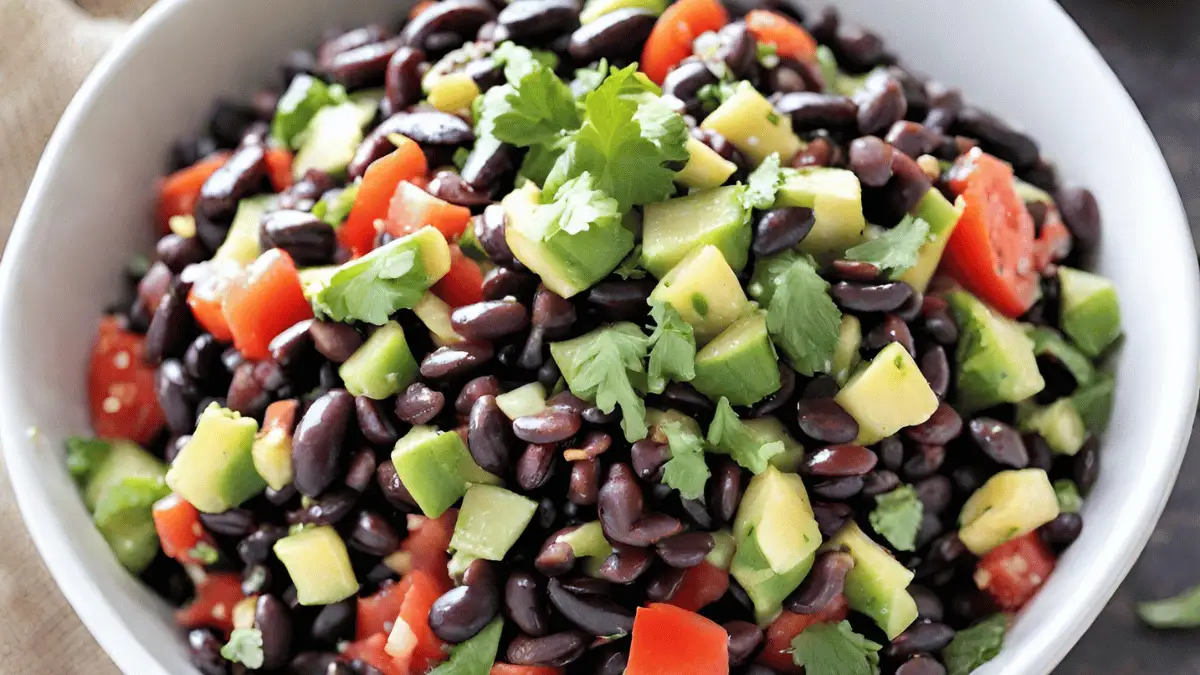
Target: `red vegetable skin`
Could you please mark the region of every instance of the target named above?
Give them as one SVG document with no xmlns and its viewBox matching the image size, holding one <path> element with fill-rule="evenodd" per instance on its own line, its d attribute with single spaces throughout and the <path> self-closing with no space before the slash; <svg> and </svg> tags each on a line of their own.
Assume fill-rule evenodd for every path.
<svg viewBox="0 0 1200 675">
<path fill-rule="evenodd" d="M 195 598 L 189 605 L 174 612 L 177 624 L 186 628 L 208 627 L 222 631 L 227 637 L 233 628 L 232 615 L 234 606 L 245 597 L 242 592 L 240 573 L 208 573 L 205 580 L 197 586 Z"/>
<path fill-rule="evenodd" d="M 1034 531 L 1006 542 L 979 559 L 974 577 L 977 586 L 991 597 L 1002 610 L 1018 611 L 1035 595 L 1054 569 L 1056 561 L 1054 554 Z"/>
<path fill-rule="evenodd" d="M 803 675 L 804 668 L 795 664 L 791 652 L 791 641 L 802 631 L 815 624 L 839 622 L 848 618 L 849 607 L 844 595 L 838 595 L 828 606 L 819 613 L 808 615 L 803 615 L 785 611 L 770 624 L 767 629 L 764 649 L 757 658 L 758 662 L 786 675 Z"/>
<path fill-rule="evenodd" d="M 505 663 L 498 662 L 493 665 L 489 675 L 563 675 L 563 669 L 550 667 L 514 665 Z"/>
<path fill-rule="evenodd" d="M 217 340 L 228 343 L 232 341 L 232 333 L 222 309 L 224 298 L 231 284 L 243 271 L 237 263 L 227 261 L 209 261 L 187 268 L 191 270 L 196 270 L 194 284 L 188 296 L 188 303 L 197 322 Z"/>
<path fill-rule="evenodd" d="M 448 588 L 452 585 L 447 569 L 449 558 L 447 552 L 457 518 L 458 510 L 449 509 L 435 520 L 419 515 L 409 515 L 407 520 L 408 528 L 408 536 L 401 542 L 401 550 L 409 555 L 411 563 L 411 569 L 421 571 L 431 576 L 440 584 Z"/>
<path fill-rule="evenodd" d="M 88 371 L 88 390 L 92 427 L 97 436 L 108 439 L 127 439 L 143 445 L 149 444 L 166 423 L 157 399 L 154 384 L 155 369 L 143 363 L 144 336 L 122 329 L 117 317 L 107 316 L 101 320 Z"/>
<path fill-rule="evenodd" d="M 402 141 L 393 152 L 371 163 L 364 174 L 354 203 L 346 220 L 337 233 L 339 242 L 356 257 L 371 251 L 377 231 L 375 221 L 387 217 L 390 203 L 399 184 L 403 181 L 424 177 L 428 170 L 426 159 L 419 146 L 415 142 L 397 134 L 393 139 Z"/>
<path fill-rule="evenodd" d="M 416 645 L 411 656 L 410 669 L 418 673 L 424 673 L 430 666 L 445 660 L 448 655 L 444 648 L 445 644 L 433 633 L 428 620 L 430 611 L 435 601 L 443 594 L 452 588 L 452 584 L 444 583 L 435 576 L 419 570 L 414 570 L 408 577 L 412 584 L 405 594 L 397 620 L 405 622 L 416 639 Z"/>
<path fill-rule="evenodd" d="M 633 629 L 626 675 L 729 675 L 728 651 L 728 635 L 720 625 L 698 614 L 671 605 L 657 603 L 637 609 Z"/>
<path fill-rule="evenodd" d="M 1036 269 L 1041 272 L 1049 265 L 1066 257 L 1070 252 L 1073 238 L 1056 210 L 1049 210 L 1035 243 L 1034 257 Z"/>
<path fill-rule="evenodd" d="M 385 650 L 388 635 L 384 633 L 376 633 L 365 638 L 346 644 L 341 656 L 347 661 L 359 660 L 370 665 L 386 675 L 415 675 L 402 660 L 396 659 L 389 655 Z"/>
<path fill-rule="evenodd" d="M 471 217 L 470 210 L 465 207 L 451 204 L 432 195 L 408 181 L 402 181 L 396 188 L 388 207 L 386 231 L 393 236 L 399 238 L 415 232 L 428 225 L 436 228 L 450 241 L 454 241 L 462 235 Z"/>
<path fill-rule="evenodd" d="M 173 492 L 153 505 L 152 515 L 163 553 L 169 557 L 183 564 L 201 564 L 201 561 L 194 558 L 192 552 L 199 543 L 215 546 L 213 538 L 205 529 L 199 519 L 199 512 L 194 506 Z"/>
<path fill-rule="evenodd" d="M 459 307 L 483 301 L 482 289 L 484 276 L 478 263 L 465 255 L 457 244 L 451 244 L 451 265 L 449 271 L 431 288 L 432 292 L 452 307 Z"/>
<path fill-rule="evenodd" d="M 203 184 L 213 173 L 225 163 L 229 156 L 229 152 L 220 152 L 209 156 L 188 167 L 179 170 L 160 180 L 158 190 L 157 219 L 160 233 L 165 235 L 169 230 L 168 224 L 170 217 L 178 215 L 192 215 Z"/>
<path fill-rule="evenodd" d="M 406 594 L 412 585 L 411 577 L 406 577 L 400 581 L 384 583 L 373 595 L 357 598 L 357 620 L 356 635 L 359 640 L 365 639 L 376 633 L 390 633 L 399 614 Z"/>
<path fill-rule="evenodd" d="M 811 62 L 816 58 L 817 42 L 803 27 L 782 14 L 765 10 L 752 10 L 744 17 L 747 29 L 759 44 L 774 44 L 779 57 Z"/>
<path fill-rule="evenodd" d="M 949 241 L 941 263 L 941 271 L 1005 315 L 1014 318 L 1026 313 L 1037 297 L 1038 277 L 1034 252 L 1034 222 L 1014 189 L 1012 170 L 1007 164 L 977 149 L 967 155 L 954 170 L 949 186 L 965 200 L 965 209 Z"/>
<path fill-rule="evenodd" d="M 241 277 L 230 284 L 222 304 L 222 311 L 232 333 L 234 344 L 241 353 L 249 359 L 260 360 L 270 358 L 269 343 L 279 333 L 302 320 L 312 318 L 312 308 L 304 296 L 297 269 L 290 256 L 280 249 L 270 249 L 249 265 Z"/>
<path fill-rule="evenodd" d="M 644 47 L 641 62 L 641 69 L 651 80 L 661 85 L 668 72 L 691 54 L 693 40 L 703 33 L 718 30 L 729 22 L 729 15 L 718 0 L 681 0 L 667 8 L 657 21 Z"/>
<path fill-rule="evenodd" d="M 667 603 L 689 611 L 696 611 L 722 598 L 729 588 L 729 572 L 703 560 L 700 564 L 688 569 L 685 573 L 682 581 Z"/>
<path fill-rule="evenodd" d="M 268 177 L 275 192 L 280 192 L 292 186 L 293 182 L 292 169 L 293 154 L 284 148 L 269 148 L 265 154 Z"/>
</svg>

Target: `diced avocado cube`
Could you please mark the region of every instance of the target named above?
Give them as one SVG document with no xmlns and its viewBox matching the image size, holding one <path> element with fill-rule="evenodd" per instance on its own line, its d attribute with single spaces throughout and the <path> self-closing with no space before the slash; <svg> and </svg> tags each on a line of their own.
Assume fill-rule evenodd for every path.
<svg viewBox="0 0 1200 675">
<path fill-rule="evenodd" d="M 548 289 L 565 298 L 575 295 L 601 280 L 620 264 L 634 247 L 634 236 L 617 218 L 603 225 L 597 223 L 581 232 L 573 233 L 559 229 L 544 239 L 536 213 L 541 197 L 540 190 L 530 181 L 503 199 L 507 225 L 505 232 L 507 242 L 518 260 L 537 274 Z"/>
<path fill-rule="evenodd" d="M 476 464 L 459 434 L 455 432 L 443 432 L 428 426 L 414 426 L 396 445 L 391 455 L 397 474 L 425 515 L 431 518 L 439 517 L 465 494 L 470 483 L 500 483 L 499 479 L 485 471 Z"/>
<path fill-rule="evenodd" d="M 1054 489 L 1045 471 L 1041 469 L 1002 470 L 992 477 L 966 501 L 959 518 L 959 538 L 973 554 L 981 556 L 1007 541 L 1032 531 L 1059 516 L 1059 506 Z"/>
<path fill-rule="evenodd" d="M 1032 341 L 1017 323 L 994 312 L 981 301 L 966 291 L 955 291 L 947 295 L 960 331 L 960 336 L 956 352 L 957 389 L 960 403 L 965 410 L 974 411 L 1002 403 L 1016 403 L 1031 397 L 1042 390 L 1045 384 L 1037 365 Z"/>
<path fill-rule="evenodd" d="M 85 504 L 89 512 L 95 512 L 105 493 L 129 478 L 138 477 L 161 479 L 168 469 L 164 463 L 131 441 L 73 438 L 67 441 L 68 454 L 67 459 L 68 470 L 82 490 Z"/>
<path fill-rule="evenodd" d="M 690 156 L 687 164 L 675 175 L 675 181 L 689 188 L 698 189 L 714 188 L 723 185 L 737 170 L 737 165 L 723 157 L 709 146 L 693 137 L 689 137 L 685 147 Z"/>
<path fill-rule="evenodd" d="M 665 423 L 679 423 L 683 430 L 694 435 L 700 436 L 704 435 L 697 421 L 693 418 L 672 408 L 665 411 L 653 408 L 647 408 L 646 413 L 646 422 L 649 427 L 660 426 Z"/>
<path fill-rule="evenodd" d="M 292 437 L 284 428 L 273 428 L 256 436 L 251 453 L 254 466 L 257 472 L 273 490 L 281 490 L 292 482 L 293 477 L 292 452 Z"/>
<path fill-rule="evenodd" d="M 810 571 L 815 559 L 815 553 L 809 555 L 782 573 L 774 571 L 764 556 L 759 546 L 762 540 L 752 537 L 738 544 L 730 565 L 730 574 L 737 580 L 753 603 L 756 622 L 761 626 L 766 626 L 778 616 L 782 609 L 782 603 L 801 583 Z"/>
<path fill-rule="evenodd" d="M 471 75 L 465 72 L 450 73 L 435 80 L 428 92 L 428 101 L 435 109 L 445 112 L 451 113 L 470 108 L 473 101 L 481 94 L 480 89 Z"/>
<path fill-rule="evenodd" d="M 452 309 L 447 303 L 437 296 L 430 292 L 426 292 L 418 303 L 413 307 L 413 311 L 430 332 L 435 343 L 441 346 L 463 342 L 465 339 L 453 329 L 450 317 Z"/>
<path fill-rule="evenodd" d="M 302 73 L 295 76 L 285 92 L 279 99 L 271 127 L 271 135 L 282 144 L 293 149 L 298 147 L 296 141 L 320 109 L 334 102 L 340 102 L 345 99 L 345 92 L 341 87 L 331 88 L 325 82 L 306 73 Z"/>
<path fill-rule="evenodd" d="M 1121 332 L 1119 305 L 1115 287 L 1111 281 L 1098 275 L 1063 266 L 1059 268 L 1059 279 L 1061 291 L 1061 325 L 1063 330 L 1084 353 L 1092 357 L 1097 357 L 1118 338 Z"/>
<path fill-rule="evenodd" d="M 574 555 L 578 558 L 598 557 L 603 558 L 612 553 L 613 548 L 604 535 L 602 526 L 599 521 L 591 521 L 580 526 L 576 529 L 560 536 L 558 540 L 570 546 Z"/>
<path fill-rule="evenodd" d="M 1095 378 L 1095 368 L 1087 356 L 1070 344 L 1054 329 L 1042 326 L 1024 326 L 1034 344 L 1034 351 L 1036 356 L 1047 356 L 1058 362 L 1069 371 L 1078 386 L 1082 387 L 1091 383 Z"/>
<path fill-rule="evenodd" d="M 354 396 L 366 396 L 371 399 L 382 400 L 403 390 L 415 381 L 419 367 L 407 343 L 403 329 L 398 323 L 392 321 L 378 328 L 339 368 L 339 374 L 345 384 L 346 389 Z"/>
<path fill-rule="evenodd" d="M 651 301 L 665 302 L 673 306 L 683 319 L 693 327 L 697 344 L 705 344 L 732 324 L 748 310 L 749 302 L 737 277 L 717 247 L 708 245 L 691 252 L 663 277 L 650 296 Z"/>
<path fill-rule="evenodd" d="M 1096 434 L 1102 433 L 1107 427 L 1112 412 L 1115 381 L 1112 375 L 1107 373 L 1099 373 L 1096 378 L 1090 385 L 1078 388 L 1072 395 L 1071 399 L 1087 429 Z"/>
<path fill-rule="evenodd" d="M 914 217 L 924 220 L 929 224 L 929 238 L 920 248 L 916 264 L 900 275 L 897 280 L 907 283 L 920 293 L 925 291 L 940 261 L 949 240 L 965 207 L 965 202 L 961 200 L 952 205 L 937 188 L 931 188 L 911 212 Z"/>
<path fill-rule="evenodd" d="M 1070 398 L 1061 398 L 1046 407 L 1035 406 L 1022 415 L 1020 427 L 1022 431 L 1039 433 L 1046 442 L 1053 453 L 1072 456 L 1078 453 L 1088 435 L 1083 421 Z"/>
<path fill-rule="evenodd" d="M 761 444 L 779 442 L 783 444 L 784 450 L 768 459 L 769 464 L 785 474 L 798 472 L 805 452 L 804 446 L 797 441 L 787 430 L 781 421 L 775 417 L 765 417 L 755 419 L 743 420 L 742 424 L 751 435 Z"/>
<path fill-rule="evenodd" d="M 701 123 L 702 128 L 719 133 L 756 165 L 773 153 L 777 153 L 785 164 L 802 149 L 804 144 L 793 131 L 790 115 L 778 114 L 767 99 L 747 82 L 742 82 L 728 98 Z"/>
<path fill-rule="evenodd" d="M 267 484 L 254 468 L 252 450 L 257 430 L 257 421 L 212 402 L 200 415 L 195 432 L 176 457 L 166 475 L 167 485 L 201 512 L 219 513 L 238 506 L 264 489 Z"/>
<path fill-rule="evenodd" d="M 494 485 L 472 485 L 465 493 L 449 548 L 483 559 L 500 561 L 524 531 L 537 509 L 537 503 L 530 499 Z"/>
<path fill-rule="evenodd" d="M 643 9 L 658 15 L 662 13 L 668 4 L 668 0 L 588 0 L 580 15 L 580 22 L 585 25 L 608 13 L 619 9 L 630 8 Z"/>
<path fill-rule="evenodd" d="M 721 333 L 695 355 L 695 376 L 690 384 L 715 402 L 725 395 L 732 405 L 752 405 L 778 390 L 781 385 L 777 355 L 767 330 L 765 312 L 758 311 L 743 317 Z"/>
<path fill-rule="evenodd" d="M 136 574 L 144 570 L 157 555 L 160 545 L 152 514 L 152 505 L 170 493 L 161 475 L 156 477 L 131 475 L 107 489 L 99 501 L 93 516 L 94 523 L 123 567 Z"/>
<path fill-rule="evenodd" d="M 259 241 L 259 231 L 261 218 L 267 211 L 274 198 L 272 195 L 261 195 L 241 200 L 238 204 L 237 211 L 228 231 L 225 240 L 213 255 L 213 260 L 221 261 L 225 260 L 235 262 L 242 266 L 248 265 L 258 258 L 261 252 Z"/>
<path fill-rule="evenodd" d="M 940 403 L 911 355 L 898 342 L 892 342 L 885 347 L 863 368 L 853 375 L 834 398 L 859 423 L 859 435 L 855 442 L 861 445 L 870 445 L 891 435 L 905 427 L 919 424 L 928 420 Z"/>
<path fill-rule="evenodd" d="M 344 542 L 332 525 L 307 528 L 283 538 L 275 543 L 273 550 L 277 558 L 283 563 L 296 590 L 299 604 L 308 606 L 333 604 L 356 594 L 359 586 Z"/>
<path fill-rule="evenodd" d="M 747 263 L 751 237 L 750 214 L 741 204 L 742 186 L 727 186 L 696 192 L 687 196 L 647 205 L 644 210 L 642 252 L 642 265 L 657 278 L 662 278 L 688 254 L 705 245 L 715 245 L 735 272 L 741 271 Z"/>
<path fill-rule="evenodd" d="M 360 183 L 354 182 L 341 189 L 328 190 L 313 207 L 312 214 L 336 229 L 342 225 L 348 216 L 357 197 Z"/>
<path fill-rule="evenodd" d="M 862 343 L 862 334 L 861 323 L 857 317 L 845 313 L 842 317 L 839 333 L 839 340 L 833 355 L 831 373 L 840 386 L 844 386 L 851 376 L 855 368 L 861 362 L 860 350 Z"/>
<path fill-rule="evenodd" d="M 915 575 L 892 557 L 888 551 L 867 536 L 854 521 L 850 521 L 831 539 L 826 548 L 830 550 L 844 549 L 854 558 L 855 566 L 847 575 L 845 582 L 845 594 L 851 609 L 869 616 L 892 640 L 915 621 L 918 615 L 916 603 L 906 589 Z"/>
<path fill-rule="evenodd" d="M 709 563 L 721 569 L 728 570 L 730 567 L 736 551 L 736 542 L 731 532 L 725 528 L 711 533 L 714 541 L 713 547 L 705 559 Z"/>
<path fill-rule="evenodd" d="M 769 465 L 766 470 L 751 479 L 738 510 L 733 527 L 733 533 L 739 547 L 747 540 L 754 539 L 763 558 L 774 572 L 781 574 L 793 569 L 796 565 L 813 554 L 821 545 L 821 536 L 802 479 L 797 474 L 786 474 Z"/>
<path fill-rule="evenodd" d="M 814 211 L 814 226 L 796 248 L 801 252 L 808 253 L 821 260 L 839 256 L 848 249 L 866 240 L 866 222 L 863 214 L 861 185 L 855 175 L 849 170 L 821 167 L 801 169 L 785 169 L 783 182 L 777 193 L 775 207 L 808 207 Z"/>
<path fill-rule="evenodd" d="M 304 298 L 311 303 L 329 283 L 334 274 L 340 269 L 337 265 L 312 267 L 299 270 L 298 274 Z"/>
<path fill-rule="evenodd" d="M 364 120 L 364 108 L 352 101 L 320 108 L 312 118 L 300 139 L 300 146 L 293 159 L 293 177 L 298 181 L 311 169 L 318 169 L 334 176 L 343 174 L 363 139 L 363 127 L 370 119 Z"/>
<path fill-rule="evenodd" d="M 546 391 L 545 386 L 538 382 L 532 382 L 496 397 L 496 403 L 509 419 L 515 419 L 519 417 L 535 415 L 546 409 Z"/>
</svg>

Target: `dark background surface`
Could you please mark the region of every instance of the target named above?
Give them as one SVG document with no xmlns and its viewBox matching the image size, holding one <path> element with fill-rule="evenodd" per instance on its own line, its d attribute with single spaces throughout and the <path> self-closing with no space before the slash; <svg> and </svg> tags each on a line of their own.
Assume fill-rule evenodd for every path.
<svg viewBox="0 0 1200 675">
<path fill-rule="evenodd" d="M 1060 0 L 1062 4 L 1093 41 L 1132 96 L 1157 139 L 1178 186 L 1195 236 L 1200 225 L 1200 3 L 1192 0 Z M 1200 630 L 1188 632 L 1155 632 L 1142 626 L 1135 615 L 1135 602 L 1171 595 L 1200 583 L 1200 434 L 1194 433 L 1189 452 L 1168 507 L 1140 560 L 1102 614 L 1055 673 L 1059 675 L 1200 675 Z M 1120 223 L 1115 229 L 1135 236 L 1137 223 Z"/>
</svg>

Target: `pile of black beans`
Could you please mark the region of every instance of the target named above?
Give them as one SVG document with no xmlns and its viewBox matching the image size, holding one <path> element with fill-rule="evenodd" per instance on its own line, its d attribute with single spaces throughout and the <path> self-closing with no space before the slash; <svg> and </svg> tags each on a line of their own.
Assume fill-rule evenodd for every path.
<svg viewBox="0 0 1200 675">
<path fill-rule="evenodd" d="M 295 523 L 333 524 L 347 541 L 364 596 L 398 576 L 380 560 L 398 549 L 415 506 L 390 461 L 389 450 L 411 424 L 463 427 L 476 462 L 539 503 L 535 518 L 503 563 L 474 562 L 461 586 L 440 599 L 429 617 L 435 633 L 451 643 L 470 637 L 500 611 L 509 619 L 500 656 L 513 663 L 565 666 L 567 674 L 619 675 L 629 645 L 602 637 L 629 632 L 637 605 L 672 598 L 686 569 L 698 564 L 713 547 L 712 531 L 730 524 L 750 475 L 726 457 L 708 456 L 712 475 L 704 499 L 688 500 L 659 482 L 669 452 L 659 437 L 626 444 L 613 415 L 565 392 L 553 397 L 546 412 L 509 422 L 495 396 L 532 380 L 552 387 L 560 377 L 547 345 L 614 320 L 646 321 L 653 280 L 610 278 L 569 301 L 550 292 L 516 260 L 504 241 L 504 211 L 494 202 L 511 189 L 521 150 L 509 147 L 470 155 L 460 171 L 450 161 L 456 150 L 474 146 L 471 121 L 422 106 L 420 78 L 441 56 L 474 40 L 482 56 L 465 67 L 483 90 L 504 80 L 487 53 L 502 39 L 556 52 L 564 76 L 603 57 L 618 66 L 635 60 L 655 18 L 643 9 L 621 9 L 581 28 L 576 0 L 443 0 L 395 31 L 383 24 L 330 33 L 314 52 L 296 51 L 286 59 L 279 82 L 257 93 L 250 104 L 219 101 L 204 132 L 174 145 L 169 169 L 184 167 L 221 148 L 233 156 L 205 187 L 196 211 L 197 237 L 163 236 L 151 266 L 130 271 L 137 292 L 116 310 L 130 329 L 147 334 L 146 357 L 158 365 L 156 390 L 170 427 L 153 449 L 169 461 L 193 431 L 197 414 L 213 401 L 258 419 L 273 400 L 298 399 L 294 484 L 202 521 L 216 537 L 220 555 L 210 570 L 240 571 L 246 594 L 260 594 L 255 624 L 264 632 L 265 670 L 310 675 L 375 674 L 374 667 L 338 658 L 337 645 L 355 635 L 355 598 L 323 607 L 304 607 L 270 547 Z M 269 190 L 264 153 L 268 126 L 280 91 L 301 71 L 355 89 L 385 86 L 383 108 L 349 166 L 349 181 L 393 147 L 387 136 L 397 131 L 418 142 L 435 168 L 428 191 L 473 211 L 476 237 L 496 265 L 485 277 L 483 303 L 455 310 L 452 325 L 472 342 L 436 348 L 410 311 L 397 315 L 420 362 L 420 380 L 389 401 L 347 394 L 336 370 L 364 340 L 370 327 L 307 320 L 275 339 L 271 359 L 254 362 L 199 328 L 186 303 L 190 266 L 209 258 L 228 230 L 238 199 Z M 920 620 L 889 644 L 871 623 L 852 618 L 856 630 L 884 644 L 884 672 L 913 675 L 945 673 L 935 654 L 965 625 L 996 610 L 971 580 L 975 560 L 955 534 L 955 518 L 966 498 L 992 474 L 1006 468 L 1041 467 L 1088 490 L 1099 471 L 1095 439 L 1075 457 L 1053 457 L 1042 438 L 1017 432 L 1011 405 L 964 419 L 944 402 L 929 421 L 866 448 L 852 445 L 858 425 L 832 398 L 838 387 L 828 375 L 805 379 L 781 363 L 782 390 L 740 414 L 777 417 L 811 450 L 802 469 L 822 532 L 829 537 L 850 519 L 865 520 L 874 496 L 911 482 L 925 507 L 915 552 L 894 552 L 917 576 L 911 591 L 920 608 Z M 1012 164 L 1018 176 L 1052 193 L 1075 241 L 1069 262 L 1081 266 L 1098 244 L 1098 210 L 1091 192 L 1063 187 L 1033 140 L 990 114 L 966 104 L 959 92 L 905 69 L 875 35 L 827 9 L 805 17 L 786 5 L 766 4 L 803 22 L 848 73 L 871 73 L 856 97 L 826 93 L 819 69 L 787 58 L 765 68 L 742 21 L 722 29 L 716 59 L 766 93 L 808 144 L 792 165 L 850 167 L 864 185 L 864 208 L 870 222 L 892 227 L 932 185 L 947 190 L 941 170 L 924 157 L 950 161 L 977 146 Z M 885 279 L 868 263 L 838 261 L 825 270 L 836 304 L 863 322 L 865 358 L 894 341 L 912 353 L 939 398 L 952 401 L 957 327 L 943 299 Z M 283 194 L 261 225 L 261 244 L 284 249 L 305 266 L 346 260 L 331 227 L 309 213 L 316 200 L 343 182 L 312 170 Z M 727 627 L 734 673 L 770 675 L 752 659 L 764 640 L 745 594 L 734 581 L 725 597 L 701 612 Z M 664 91 L 682 101 L 695 136 L 747 172 L 753 167 L 724 137 L 695 127 L 706 112 L 700 90 L 717 79 L 703 62 L 690 58 L 668 75 Z M 832 551 L 820 556 L 810 576 L 784 606 L 795 612 L 817 613 L 841 593 L 848 556 Z M 615 549 L 594 578 L 580 574 L 562 533 L 597 518 Z M 764 256 L 792 245 L 811 228 L 811 213 L 759 213 L 753 252 Z M 186 603 L 193 589 L 180 566 L 160 555 L 143 578 L 172 603 Z M 187 635 L 194 664 L 206 675 L 231 673 L 215 633 L 198 628 Z M 675 383 L 647 404 L 709 419 L 715 406 L 688 385 Z M 1064 514 L 1039 531 L 1055 549 L 1070 545 L 1083 527 L 1078 514 Z M 1027 321 L 1048 326 L 1057 321 L 1055 280 L 1050 274 Z M 1062 366 L 1043 358 L 1050 400 L 1076 386 Z M 744 0 L 730 7 L 735 17 L 753 7 Z M 1030 205 L 1039 226 L 1046 209 Z"/>
</svg>

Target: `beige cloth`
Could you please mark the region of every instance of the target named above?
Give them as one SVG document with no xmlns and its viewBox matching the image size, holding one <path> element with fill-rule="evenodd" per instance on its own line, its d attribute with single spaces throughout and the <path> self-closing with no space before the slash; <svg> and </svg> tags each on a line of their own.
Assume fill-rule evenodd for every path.
<svg viewBox="0 0 1200 675">
<path fill-rule="evenodd" d="M 44 146 L 66 105 L 96 61 L 124 31 L 128 20 L 135 17 L 154 0 L 79 0 L 78 4 L 63 0 L 0 0 L 0 217 L 0 244 L 5 243 Z M 117 671 L 62 597 L 27 535 L 8 487 L 8 476 L 0 466 L 0 645 L 0 672 L 15 675 L 117 675 Z"/>
</svg>

